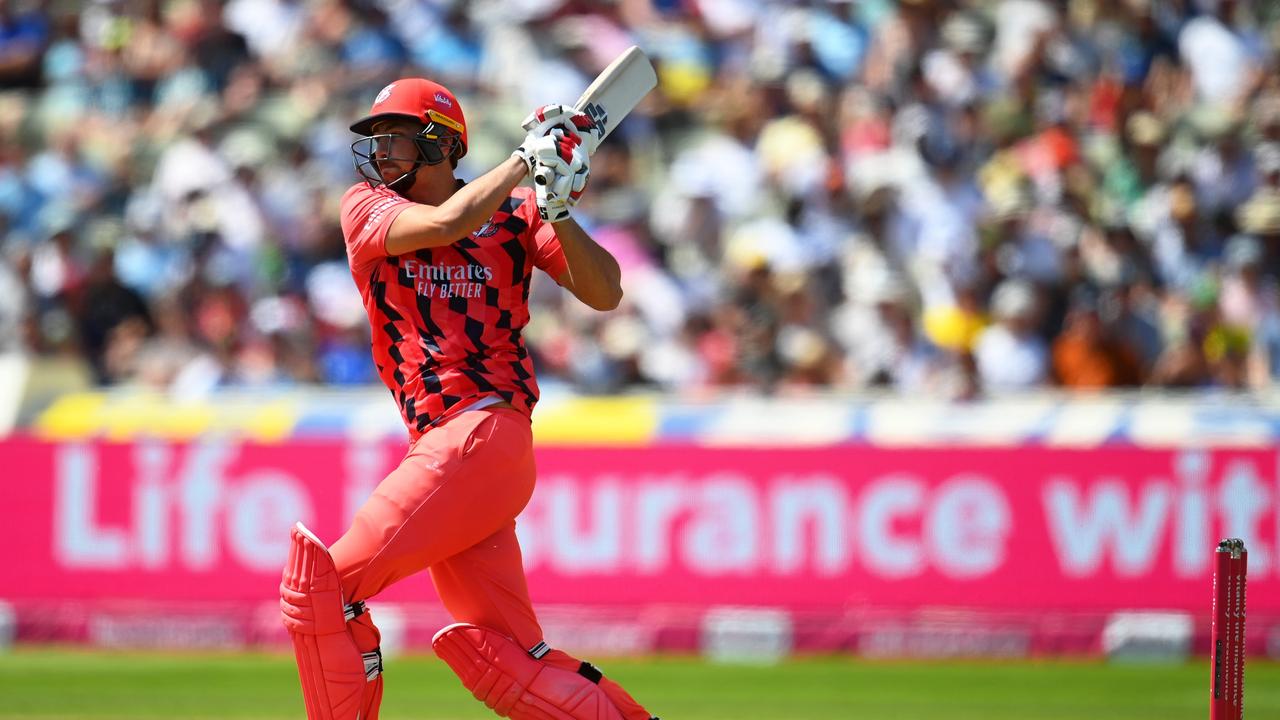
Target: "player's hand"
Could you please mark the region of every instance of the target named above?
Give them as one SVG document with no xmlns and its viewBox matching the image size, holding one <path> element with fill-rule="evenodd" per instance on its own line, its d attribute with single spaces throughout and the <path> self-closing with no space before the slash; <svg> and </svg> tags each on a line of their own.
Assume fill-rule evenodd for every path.
<svg viewBox="0 0 1280 720">
<path fill-rule="evenodd" d="M 541 106 L 525 118 L 521 127 L 527 132 L 524 141 L 513 154 L 523 160 L 530 171 L 533 171 L 535 161 L 533 155 L 534 144 L 541 138 L 557 130 L 580 137 L 584 134 L 595 130 L 595 121 L 585 114 L 577 111 L 572 106 L 554 104 Z"/>
<path fill-rule="evenodd" d="M 595 130 L 595 121 L 588 115 L 570 106 L 558 104 L 541 106 L 525 118 L 521 126 L 528 134 L 536 136 L 546 135 L 554 129 L 559 128 L 577 136 Z"/>
<path fill-rule="evenodd" d="M 553 223 L 568 219 L 582 195 L 589 180 L 590 172 L 590 159 L 578 136 L 567 134 L 560 130 L 554 130 L 552 135 L 546 136 L 535 145 L 535 163 L 534 178 L 536 203 L 541 217 Z"/>
</svg>

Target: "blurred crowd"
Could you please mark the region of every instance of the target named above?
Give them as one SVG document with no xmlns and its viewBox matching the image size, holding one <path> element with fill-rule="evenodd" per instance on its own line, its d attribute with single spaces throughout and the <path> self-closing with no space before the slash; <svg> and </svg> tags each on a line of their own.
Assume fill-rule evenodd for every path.
<svg viewBox="0 0 1280 720">
<path fill-rule="evenodd" d="M 535 285 L 526 337 L 544 385 L 563 384 L 589 393 L 657 389 L 694 393 L 732 387 L 779 393 L 871 389 L 960 399 L 1047 386 L 1269 388 L 1280 370 L 1280 4 L 1271 0 L 973 0 L 965 1 L 568 0 L 11 0 L 0 4 L 0 351 L 82 358 L 99 383 L 137 385 L 197 396 L 219 387 L 375 383 L 366 319 L 345 261 L 337 203 L 354 178 L 348 126 L 387 82 L 405 75 L 430 76 L 460 95 L 472 143 L 459 175 L 474 178 L 505 157 L 520 140 L 520 118 L 544 102 L 570 101 L 626 45 L 642 45 L 658 68 L 659 87 L 594 157 L 591 186 L 576 215 L 623 264 L 625 299 L 619 311 L 597 315 L 544 279 Z"/>
</svg>

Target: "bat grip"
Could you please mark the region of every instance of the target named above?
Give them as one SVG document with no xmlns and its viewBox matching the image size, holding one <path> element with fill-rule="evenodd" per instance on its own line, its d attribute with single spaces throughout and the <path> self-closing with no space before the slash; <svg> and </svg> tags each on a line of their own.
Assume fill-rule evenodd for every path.
<svg viewBox="0 0 1280 720">
<path fill-rule="evenodd" d="M 539 167 L 534 174 L 534 182 L 538 185 L 548 185 L 551 178 L 551 171 L 544 167 Z"/>
</svg>

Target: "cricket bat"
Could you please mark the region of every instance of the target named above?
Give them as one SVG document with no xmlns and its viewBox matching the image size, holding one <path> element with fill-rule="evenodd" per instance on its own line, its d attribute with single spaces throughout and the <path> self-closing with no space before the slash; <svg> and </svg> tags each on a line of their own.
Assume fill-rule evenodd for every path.
<svg viewBox="0 0 1280 720">
<path fill-rule="evenodd" d="M 656 73 L 647 56 L 637 46 L 631 46 L 608 65 L 585 90 L 574 105 L 575 109 L 591 117 L 595 122 L 594 130 L 582 137 L 584 148 L 592 155 L 597 147 L 657 84 Z M 535 173 L 534 181 L 541 185 L 546 185 L 551 171 L 543 169 Z"/>
</svg>

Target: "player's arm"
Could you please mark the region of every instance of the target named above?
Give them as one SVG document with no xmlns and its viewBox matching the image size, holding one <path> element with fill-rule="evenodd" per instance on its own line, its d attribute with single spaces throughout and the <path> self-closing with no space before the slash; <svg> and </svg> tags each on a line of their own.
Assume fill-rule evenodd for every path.
<svg viewBox="0 0 1280 720">
<path fill-rule="evenodd" d="M 558 283 L 569 290 L 583 303 L 596 310 L 605 311 L 616 309 L 623 295 L 620 266 L 611 253 L 594 241 L 586 231 L 570 217 L 555 223 L 553 227 L 566 261 L 567 268 L 557 279 Z"/>
<path fill-rule="evenodd" d="M 514 154 L 492 170 L 461 188 L 439 206 L 416 204 L 400 212 L 393 220 L 385 240 L 385 248 L 388 255 L 399 255 L 423 249 L 447 245 L 467 236 L 489 219 L 529 171 L 529 166 Z"/>
<path fill-rule="evenodd" d="M 569 290 L 583 303 L 596 310 L 607 311 L 617 307 L 623 294 L 620 282 L 621 274 L 617 260 L 571 218 L 572 209 L 581 197 L 589 180 L 590 172 L 589 156 L 578 135 L 561 133 L 557 143 L 542 143 L 534 152 L 535 197 L 540 217 L 551 224 L 566 262 L 566 269 L 556 277 L 557 282 Z"/>
<path fill-rule="evenodd" d="M 469 235 L 489 219 L 518 183 L 533 169 L 537 152 L 555 154 L 564 143 L 565 130 L 575 130 L 574 122 L 590 123 L 589 119 L 566 106 L 548 105 L 538 109 L 527 118 L 522 128 L 528 132 L 524 141 L 502 164 L 460 189 L 438 206 L 417 204 L 402 211 L 393 220 L 385 240 L 385 248 L 388 255 L 399 255 L 417 250 L 447 245 Z M 562 128 L 557 135 L 548 134 L 553 128 Z"/>
</svg>

